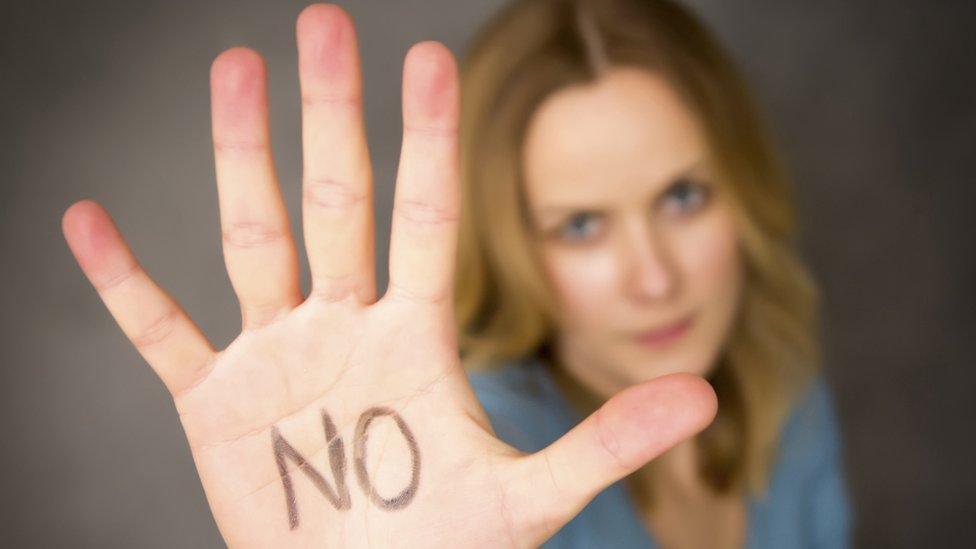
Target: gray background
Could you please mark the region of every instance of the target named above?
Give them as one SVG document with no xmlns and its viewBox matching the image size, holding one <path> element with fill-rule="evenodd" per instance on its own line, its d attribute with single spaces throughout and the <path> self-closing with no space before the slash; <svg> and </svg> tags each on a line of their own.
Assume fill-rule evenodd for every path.
<svg viewBox="0 0 976 549">
<path fill-rule="evenodd" d="M 34 546 L 201 547 L 221 545 L 168 394 L 118 329 L 76 265 L 61 237 L 60 218 L 68 204 L 88 196 L 107 206 L 149 273 L 176 297 L 221 349 L 239 330 L 239 314 L 221 259 L 210 133 L 208 73 L 211 60 L 224 48 L 247 43 L 268 59 L 275 156 L 284 190 L 298 230 L 299 109 L 293 23 L 304 2 L 6 2 L 0 29 L 1 184 L 0 203 L 0 384 L 3 425 L 0 542 Z M 836 390 L 860 546 L 976 546 L 973 465 L 974 310 L 973 131 L 976 127 L 974 68 L 967 56 L 976 48 L 974 2 L 871 2 L 788 0 L 693 1 L 735 54 L 757 90 L 798 181 L 806 256 L 826 291 L 827 376 Z M 400 138 L 399 100 L 402 57 L 412 42 L 439 39 L 460 55 L 473 29 L 500 3 L 496 0 L 345 1 L 358 26 L 365 69 L 366 117 L 377 182 L 377 253 L 385 260 L 392 185 Z M 385 261 L 378 266 L 380 289 L 386 286 Z"/>
</svg>

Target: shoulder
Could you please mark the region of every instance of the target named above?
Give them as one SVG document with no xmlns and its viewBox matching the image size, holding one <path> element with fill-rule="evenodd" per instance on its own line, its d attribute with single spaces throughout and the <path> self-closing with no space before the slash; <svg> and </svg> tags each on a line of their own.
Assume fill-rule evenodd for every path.
<svg viewBox="0 0 976 549">
<path fill-rule="evenodd" d="M 537 359 L 529 357 L 495 364 L 490 369 L 469 372 L 468 377 L 499 438 L 523 451 L 530 452 L 543 448 L 570 428 L 573 423 L 544 365 Z"/>
<path fill-rule="evenodd" d="M 814 467 L 834 459 L 840 451 L 842 442 L 841 433 L 833 392 L 824 376 L 818 374 L 798 397 L 788 418 L 784 424 L 781 434 L 780 451 L 789 455 L 783 457 L 782 461 L 804 464 L 808 467 Z"/>
<path fill-rule="evenodd" d="M 832 391 L 826 379 L 821 375 L 813 379 L 795 400 L 790 413 L 781 430 L 775 461 L 771 472 L 767 491 L 753 502 L 751 539 L 756 547 L 848 547 L 852 518 L 852 511 L 847 492 L 842 454 L 842 435 Z"/>
</svg>

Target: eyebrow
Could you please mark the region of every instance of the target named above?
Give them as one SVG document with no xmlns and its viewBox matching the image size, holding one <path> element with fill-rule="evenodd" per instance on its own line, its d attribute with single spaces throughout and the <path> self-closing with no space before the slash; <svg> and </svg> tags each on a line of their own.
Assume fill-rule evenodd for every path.
<svg viewBox="0 0 976 549">
<path fill-rule="evenodd" d="M 540 208 L 539 212 L 541 216 L 551 216 L 568 212 L 581 210 L 588 211 L 595 211 L 603 208 L 599 206 L 593 207 L 586 205 L 562 204 L 555 204 Z M 674 181 L 688 176 L 704 167 L 704 158 L 698 158 L 687 166 L 666 178 L 667 182 L 662 189 L 655 193 L 656 196 L 667 190 Z"/>
</svg>

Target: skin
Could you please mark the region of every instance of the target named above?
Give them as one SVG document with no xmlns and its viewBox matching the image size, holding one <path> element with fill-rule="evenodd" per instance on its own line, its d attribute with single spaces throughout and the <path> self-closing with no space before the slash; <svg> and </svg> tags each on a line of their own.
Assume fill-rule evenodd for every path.
<svg viewBox="0 0 976 549">
<path fill-rule="evenodd" d="M 663 77 L 639 68 L 615 67 L 594 83 L 574 85 L 555 92 L 540 105 L 529 124 L 524 149 L 525 189 L 545 267 L 559 300 L 556 352 L 561 382 L 574 402 L 587 411 L 623 389 L 676 372 L 708 376 L 732 326 L 742 293 L 743 275 L 733 212 L 709 163 L 705 138 L 694 117 Z M 741 505 L 710 496 L 696 477 L 693 446 L 685 442 L 656 461 L 657 483 L 649 475 L 641 480 L 664 502 L 663 513 L 647 519 L 660 540 L 672 541 L 666 546 L 717 546 L 741 535 Z M 635 335 L 672 324 L 690 317 L 690 326 L 677 338 L 654 345 L 642 344 Z"/>
<path fill-rule="evenodd" d="M 522 454 L 496 438 L 460 364 L 452 302 L 458 211 L 458 80 L 455 59 L 437 42 L 416 43 L 407 53 L 403 73 L 403 143 L 394 199 L 387 293 L 377 299 L 374 275 L 372 175 L 362 118 L 362 89 L 356 33 L 348 14 L 335 5 L 315 4 L 301 11 L 296 27 L 301 87 L 304 161 L 302 218 L 313 289 L 301 296 L 297 253 L 270 154 L 266 72 L 261 56 L 241 46 L 222 52 L 211 65 L 212 124 L 224 259 L 242 311 L 242 332 L 227 348 L 217 351 L 179 305 L 144 272 L 106 211 L 94 201 L 82 200 L 68 207 L 62 219 L 63 234 L 80 267 L 122 330 L 171 392 L 216 524 L 229 546 L 536 547 L 577 514 L 597 493 L 711 423 L 716 409 L 715 393 L 701 377 L 680 372 L 625 388 L 564 436 L 536 454 Z M 306 468 L 313 467 L 343 503 L 333 506 Z M 280 465 L 290 480 L 294 500 L 289 503 Z M 343 445 L 331 438 L 326 413 Z M 333 478 L 355 470 L 359 480 Z M 385 506 L 375 502 L 398 497 L 396 504 Z"/>
</svg>

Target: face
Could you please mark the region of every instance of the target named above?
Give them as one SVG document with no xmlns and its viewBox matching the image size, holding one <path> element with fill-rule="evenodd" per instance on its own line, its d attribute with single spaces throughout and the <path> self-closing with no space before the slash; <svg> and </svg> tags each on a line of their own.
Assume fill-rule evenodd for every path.
<svg viewBox="0 0 976 549">
<path fill-rule="evenodd" d="M 703 132 L 668 83 L 655 73 L 633 68 L 615 68 L 595 83 L 567 87 L 549 96 L 533 115 L 526 137 L 523 161 L 527 199 L 546 270 L 559 301 L 557 351 L 561 363 L 578 381 L 606 397 L 629 385 L 669 373 L 686 372 L 705 376 L 711 371 L 734 320 L 742 285 L 741 261 L 731 207 L 725 199 L 722 186 L 710 166 Z"/>
</svg>

